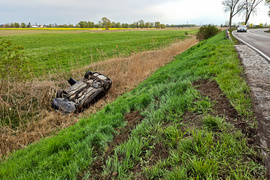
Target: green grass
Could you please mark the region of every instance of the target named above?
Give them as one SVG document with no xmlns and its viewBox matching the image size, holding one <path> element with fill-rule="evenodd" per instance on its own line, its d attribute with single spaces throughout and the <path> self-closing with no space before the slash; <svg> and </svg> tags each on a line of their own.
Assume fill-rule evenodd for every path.
<svg viewBox="0 0 270 180">
<path fill-rule="evenodd" d="M 117 179 L 133 179 L 141 176 L 151 179 L 163 178 L 168 179 L 265 179 L 265 166 L 255 160 L 260 158 L 259 154 L 253 147 L 247 146 L 246 136 L 221 117 L 211 116 L 214 104 L 208 98 L 204 97 L 192 86 L 192 82 L 201 79 L 208 79 L 215 80 L 238 112 L 249 124 L 252 115 L 249 89 L 245 81 L 241 76 L 243 71 L 233 44 L 225 38 L 225 33 L 221 32 L 216 36 L 208 40 L 201 42 L 175 58 L 173 62 L 161 68 L 132 91 L 123 95 L 97 113 L 79 121 L 77 124 L 62 131 L 56 136 L 49 138 L 45 138 L 25 149 L 19 150 L 11 154 L 10 157 L 0 163 L 0 179 L 76 179 L 78 174 L 85 171 L 85 179 L 92 174 L 86 169 L 94 160 L 102 158 L 108 143 L 113 140 L 113 136 L 117 133 L 115 129 L 125 126 L 124 115 L 134 110 L 139 110 L 144 117 L 142 121 L 132 132 L 129 139 L 115 148 L 114 155 L 107 158 L 102 175 L 108 176 L 117 172 Z M 158 160 L 155 164 L 149 165 L 155 146 L 161 143 L 169 154 L 167 158 Z M 187 112 L 198 114 L 199 120 L 199 125 L 191 125 L 182 119 Z M 139 165 L 142 167 L 140 173 L 133 173 L 133 169 Z"/>
<path fill-rule="evenodd" d="M 233 31 L 238 29 L 235 28 L 233 28 L 229 30 L 230 34 L 230 36 L 234 44 L 239 44 L 239 42 L 232 34 Z"/>
<path fill-rule="evenodd" d="M 106 58 L 123 56 L 127 56 L 134 52 L 155 49 L 168 45 L 176 39 L 182 40 L 187 38 L 184 30 L 164 30 L 156 31 L 133 31 L 98 33 L 71 33 L 67 32 L 61 34 L 55 33 L 23 35 L 11 36 L 6 36 L 4 37 L 11 40 L 16 44 L 22 45 L 25 49 L 25 54 L 29 57 L 32 68 L 36 75 L 40 75 L 50 73 L 54 73 L 60 70 L 66 72 L 71 69 L 73 69 L 87 65 L 97 61 L 103 60 Z M 192 29 L 187 32 L 190 34 L 195 34 L 197 30 Z"/>
</svg>

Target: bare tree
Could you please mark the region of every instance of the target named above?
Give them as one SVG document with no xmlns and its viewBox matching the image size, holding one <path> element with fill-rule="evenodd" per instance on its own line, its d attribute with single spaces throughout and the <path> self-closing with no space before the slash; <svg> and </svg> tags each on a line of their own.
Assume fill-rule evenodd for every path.
<svg viewBox="0 0 270 180">
<path fill-rule="evenodd" d="M 256 13 L 256 7 L 262 2 L 264 1 L 262 0 L 245 0 L 245 5 L 244 9 L 245 15 L 245 24 L 247 24 L 249 19 L 251 15 L 252 14 Z"/>
<path fill-rule="evenodd" d="M 269 9 L 270 7 L 270 0 L 265 0 L 265 3 L 269 5 Z M 268 16 L 270 16 L 270 9 L 268 12 Z"/>
<path fill-rule="evenodd" d="M 240 0 L 224 0 L 223 2 L 222 0 L 222 5 L 226 6 L 225 7 L 224 10 L 225 12 L 229 12 L 230 13 L 229 18 L 229 28 L 231 28 L 232 20 L 233 17 L 237 14 L 243 10 L 245 4 Z"/>
</svg>

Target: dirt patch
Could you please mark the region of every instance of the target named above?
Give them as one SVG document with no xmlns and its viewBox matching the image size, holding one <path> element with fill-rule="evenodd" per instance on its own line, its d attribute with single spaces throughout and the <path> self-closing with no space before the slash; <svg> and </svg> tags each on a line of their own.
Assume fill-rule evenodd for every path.
<svg viewBox="0 0 270 180">
<path fill-rule="evenodd" d="M 211 113 L 215 116 L 219 116 L 225 118 L 226 122 L 228 122 L 233 125 L 238 129 L 241 130 L 244 135 L 248 138 L 248 144 L 254 146 L 258 146 L 259 148 L 259 141 L 258 134 L 256 129 L 251 127 L 250 126 L 247 121 L 247 120 L 240 116 L 220 89 L 218 83 L 217 85 L 216 81 L 201 80 L 193 83 L 193 87 L 194 85 L 198 91 L 199 90 L 202 95 L 205 96 L 209 97 L 212 102 L 214 103 L 214 108 L 213 106 L 214 111 Z M 196 118 L 196 115 L 187 115 L 189 116 L 193 116 L 193 119 Z M 261 158 L 257 160 L 261 162 Z"/>
<path fill-rule="evenodd" d="M 151 166 L 155 165 L 159 160 L 163 160 L 167 159 L 170 155 L 168 148 L 166 148 L 162 143 L 158 143 L 156 144 L 155 144 L 151 154 L 152 154 L 149 159 L 144 159 L 145 165 L 144 163 L 142 167 L 141 161 L 133 168 L 129 170 L 135 174 L 135 175 L 138 174 L 138 176 L 136 176 L 136 179 L 140 179 L 141 180 L 146 179 L 150 179 L 148 178 L 142 174 L 141 174 L 143 166 Z M 145 154 L 146 153 L 142 153 L 142 158 Z M 143 150 L 144 151 L 147 149 Z"/>
<path fill-rule="evenodd" d="M 170 155 L 168 149 L 166 147 L 165 148 L 163 144 L 159 143 L 154 146 L 154 151 L 153 149 L 152 155 L 148 161 L 149 161 L 149 164 L 150 166 L 155 164 L 158 160 L 165 159 L 167 159 L 169 156 Z"/>
<path fill-rule="evenodd" d="M 106 157 L 114 154 L 114 148 L 124 142 L 128 140 L 129 138 L 129 136 L 133 129 L 140 123 L 143 118 L 140 114 L 139 110 L 134 112 L 132 112 L 125 115 L 125 121 L 127 121 L 127 125 L 125 127 L 121 128 L 118 130 L 119 134 L 115 137 L 114 136 L 113 142 L 109 143 L 105 154 Z"/>
<path fill-rule="evenodd" d="M 226 116 L 227 120 L 228 120 L 232 123 L 236 121 L 235 120 L 239 121 L 241 118 L 238 114 L 234 107 L 233 108 L 229 101 L 223 93 L 219 88 L 218 84 L 214 81 L 202 80 L 201 81 L 197 81 L 193 83 L 193 86 L 196 86 L 196 89 L 199 90 L 202 95 L 205 96 L 209 97 L 212 102 L 214 102 L 214 108 L 216 111 L 217 112 L 216 115 L 218 115 L 222 117 Z"/>
<path fill-rule="evenodd" d="M 103 157 L 100 157 L 95 160 L 88 169 L 89 172 L 90 170 L 91 176 L 88 178 L 93 179 L 110 179 L 117 176 L 117 172 L 110 174 L 112 175 L 106 176 L 102 176 L 103 168 L 104 165 L 106 165 L 106 160 L 107 160 L 109 156 L 114 155 L 114 148 L 128 140 L 131 133 L 134 128 L 140 123 L 143 118 L 140 114 L 140 112 L 139 111 L 135 111 L 125 115 L 125 120 L 128 124 L 124 127 L 117 130 L 119 134 L 115 136 L 112 142 L 108 143 L 108 148 L 107 146 L 106 151 Z M 84 174 L 80 174 L 79 176 L 78 174 L 78 179 L 82 179 L 82 178 Z"/>
</svg>

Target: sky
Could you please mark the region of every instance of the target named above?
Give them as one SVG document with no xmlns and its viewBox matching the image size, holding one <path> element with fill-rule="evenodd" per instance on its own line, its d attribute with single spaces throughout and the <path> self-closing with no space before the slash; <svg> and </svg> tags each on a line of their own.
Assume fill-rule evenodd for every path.
<svg viewBox="0 0 270 180">
<path fill-rule="evenodd" d="M 102 17 L 107 17 L 112 22 L 128 23 L 130 24 L 142 20 L 146 22 L 154 22 L 158 21 L 164 24 L 192 24 L 201 25 L 210 24 L 219 25 L 224 24 L 229 18 L 229 14 L 224 12 L 224 6 L 221 4 L 222 0 L 0 0 L 0 24 L 15 22 L 28 24 L 28 23 L 41 25 L 46 24 L 72 24 L 76 25 L 79 21 L 90 21 L 96 23 L 102 19 Z M 257 14 L 251 17 L 249 23 L 257 24 L 264 23 L 270 24 L 270 17 L 267 16 L 269 7 L 265 6 L 263 1 L 258 7 Z M 237 24 L 245 20 L 243 15 L 236 15 L 233 19 L 233 23 Z"/>
</svg>

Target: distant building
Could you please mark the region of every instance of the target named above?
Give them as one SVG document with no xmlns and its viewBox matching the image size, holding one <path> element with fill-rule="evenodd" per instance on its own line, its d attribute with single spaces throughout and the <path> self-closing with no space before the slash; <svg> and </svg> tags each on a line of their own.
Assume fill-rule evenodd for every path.
<svg viewBox="0 0 270 180">
<path fill-rule="evenodd" d="M 35 25 L 31 25 L 30 28 L 43 28 L 43 25 L 37 25 L 39 26 Z"/>
</svg>

